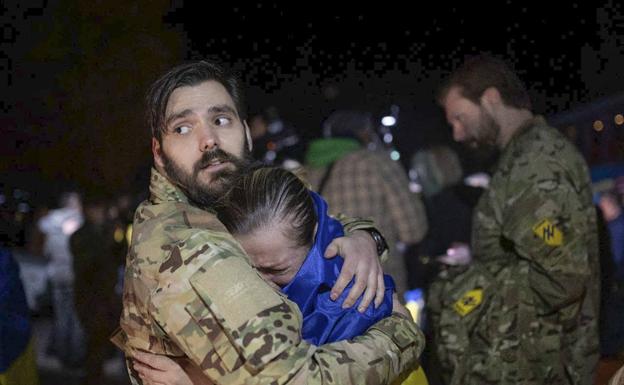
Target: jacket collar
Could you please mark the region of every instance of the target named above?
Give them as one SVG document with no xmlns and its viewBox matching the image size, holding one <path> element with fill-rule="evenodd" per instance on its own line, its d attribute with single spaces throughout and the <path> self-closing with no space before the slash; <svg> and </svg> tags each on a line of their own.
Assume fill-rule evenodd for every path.
<svg viewBox="0 0 624 385">
<path fill-rule="evenodd" d="M 152 167 L 151 171 L 150 186 L 150 200 L 155 204 L 167 202 L 176 202 L 189 203 L 189 200 L 179 187 L 175 186 L 172 182 L 154 168 Z"/>
</svg>

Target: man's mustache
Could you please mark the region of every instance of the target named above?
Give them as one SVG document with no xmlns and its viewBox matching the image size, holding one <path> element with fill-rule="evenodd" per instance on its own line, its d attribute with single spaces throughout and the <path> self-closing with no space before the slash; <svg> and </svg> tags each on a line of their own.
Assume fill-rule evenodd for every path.
<svg viewBox="0 0 624 385">
<path fill-rule="evenodd" d="M 202 169 L 208 167 L 212 163 L 216 161 L 223 162 L 230 162 L 236 164 L 238 163 L 238 159 L 234 155 L 230 154 L 219 148 L 204 153 L 201 158 L 197 161 L 194 167 L 194 171 L 196 174 Z"/>
</svg>

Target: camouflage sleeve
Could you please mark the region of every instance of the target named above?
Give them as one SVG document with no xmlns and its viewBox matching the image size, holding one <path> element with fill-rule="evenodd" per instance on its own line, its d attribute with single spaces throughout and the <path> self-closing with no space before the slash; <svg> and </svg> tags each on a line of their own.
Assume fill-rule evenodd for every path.
<svg viewBox="0 0 624 385">
<path fill-rule="evenodd" d="M 428 225 L 424 206 L 419 196 L 410 192 L 409 187 L 409 181 L 405 172 L 399 163 L 392 160 L 385 156 L 377 162 L 378 172 L 374 174 L 381 179 L 379 183 L 386 190 L 384 195 L 388 211 L 388 215 L 392 218 L 392 222 L 398 231 L 399 241 L 406 243 L 417 243 L 423 239 L 428 229 Z"/>
<path fill-rule="evenodd" d="M 351 234 L 355 231 L 363 229 L 375 228 L 375 222 L 371 219 L 359 218 L 355 218 L 349 217 L 341 213 L 335 216 L 337 220 L 339 220 L 343 227 L 346 235 Z M 388 259 L 389 251 L 390 250 L 386 249 L 379 258 L 380 263 L 384 263 Z"/>
<path fill-rule="evenodd" d="M 586 289 L 591 272 L 586 235 L 594 229 L 589 228 L 588 211 L 592 209 L 590 201 L 585 202 L 580 193 L 573 185 L 563 166 L 555 159 L 536 155 L 533 163 L 517 165 L 512 169 L 503 196 L 506 201 L 501 202 L 503 223 L 503 238 L 510 241 L 513 249 L 520 258 L 526 260 L 531 271 L 528 275 L 529 285 L 535 297 L 539 313 L 546 315 L 558 313 L 562 321 L 575 317 Z"/>
<path fill-rule="evenodd" d="M 150 315 L 167 336 L 197 365 L 210 380 L 218 384 L 282 384 L 291 383 L 322 384 L 364 384 L 387 383 L 404 371 L 415 367 L 424 343 L 422 335 L 411 321 L 393 316 L 379 322 L 363 335 L 352 341 L 343 341 L 319 347 L 311 346 L 301 339 L 301 314 L 296 306 L 264 281 L 243 256 L 243 252 L 234 241 L 225 237 L 218 242 L 212 242 L 208 252 L 215 253 L 186 282 L 172 281 L 164 284 L 150 299 Z M 195 253 L 191 248 L 183 253 Z"/>
</svg>

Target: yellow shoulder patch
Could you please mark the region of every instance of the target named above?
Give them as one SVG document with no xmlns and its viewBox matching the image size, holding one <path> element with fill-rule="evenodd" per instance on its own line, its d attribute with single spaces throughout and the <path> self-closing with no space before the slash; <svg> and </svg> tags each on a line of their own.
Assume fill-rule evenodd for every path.
<svg viewBox="0 0 624 385">
<path fill-rule="evenodd" d="M 465 293 L 453 306 L 456 312 L 462 316 L 462 317 L 468 314 L 481 304 L 483 296 L 483 289 L 474 289 Z"/>
<path fill-rule="evenodd" d="M 563 242 L 563 234 L 549 219 L 545 219 L 538 223 L 532 228 L 533 232 L 549 246 L 560 246 Z"/>
</svg>

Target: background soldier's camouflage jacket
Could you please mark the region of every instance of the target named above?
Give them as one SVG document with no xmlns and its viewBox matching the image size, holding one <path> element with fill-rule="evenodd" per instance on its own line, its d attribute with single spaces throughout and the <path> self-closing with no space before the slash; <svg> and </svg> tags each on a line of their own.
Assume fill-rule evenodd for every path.
<svg viewBox="0 0 624 385">
<path fill-rule="evenodd" d="M 520 129 L 504 150 L 489 188 L 482 197 L 475 211 L 472 242 L 474 261 L 470 267 L 450 269 L 442 273 L 431 289 L 430 301 L 436 351 L 448 384 L 590 384 L 598 358 L 597 320 L 599 301 L 598 246 L 595 209 L 592 204 L 590 183 L 586 164 L 573 145 L 540 117 L 536 118 Z"/>
<path fill-rule="evenodd" d="M 411 320 L 395 315 L 382 320 L 357 339 L 315 347 L 300 339 L 301 313 L 295 304 L 261 278 L 251 266 L 244 252 L 213 214 L 190 205 L 184 194 L 156 171 L 152 170 L 150 199 L 140 205 L 135 214 L 133 237 L 127 260 L 120 331 L 112 339 L 128 353 L 132 349 L 140 349 L 173 357 L 187 356 L 213 382 L 219 384 L 367 384 L 386 383 L 402 373 L 417 367 L 417 358 L 423 348 L 424 338 Z M 129 370 L 133 384 L 141 384 L 136 372 Z M 345 226 L 352 231 L 359 225 L 356 221 Z"/>
</svg>

